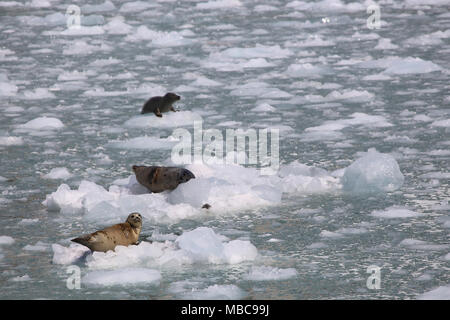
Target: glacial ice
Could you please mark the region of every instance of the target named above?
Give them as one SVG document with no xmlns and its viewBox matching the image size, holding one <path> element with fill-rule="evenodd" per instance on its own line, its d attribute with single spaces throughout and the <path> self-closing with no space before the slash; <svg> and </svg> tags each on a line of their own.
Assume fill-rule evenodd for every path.
<svg viewBox="0 0 450 320">
<path fill-rule="evenodd" d="M 260 281 L 283 280 L 285 280 L 297 277 L 298 273 L 295 268 L 279 268 L 267 266 L 253 266 L 248 274 L 244 275 L 243 280 Z"/>
<path fill-rule="evenodd" d="M 399 168 L 397 161 L 390 155 L 377 152 L 374 148 L 372 148 L 360 158 L 347 167 L 342 178 L 343 189 L 346 191 L 358 193 L 363 192 L 390 192 L 398 189 L 403 185 L 404 177 Z"/>
<path fill-rule="evenodd" d="M 419 300 L 450 300 L 450 285 L 446 285 L 448 286 L 441 286 L 417 296 L 418 301 Z"/>
<path fill-rule="evenodd" d="M 124 268 L 122 269 L 110 270 L 92 271 L 87 274 L 81 279 L 81 283 L 85 284 L 89 286 L 104 286 L 127 285 L 158 285 L 162 277 L 159 271 L 153 269 L 143 268 Z"/>
<path fill-rule="evenodd" d="M 228 238 L 217 234 L 211 229 L 206 227 L 199 227 L 193 230 L 185 232 L 174 240 L 166 240 L 163 242 L 156 242 L 150 243 L 143 240 L 139 245 L 123 246 L 116 246 L 115 251 L 101 252 L 95 252 L 89 254 L 90 250 L 83 246 L 76 244 L 71 244 L 68 248 L 58 244 L 52 244 L 53 256 L 53 263 L 66 265 L 75 263 L 84 262 L 87 267 L 92 270 L 118 268 L 143 267 L 150 267 L 159 268 L 162 266 L 176 266 L 195 263 L 206 264 L 237 264 L 246 261 L 252 261 L 257 258 L 258 252 L 255 246 L 248 241 L 240 240 L 234 240 L 228 241 Z"/>
<path fill-rule="evenodd" d="M 59 119 L 51 117 L 47 117 L 46 116 L 42 117 L 39 117 L 35 119 L 31 120 L 24 124 L 18 126 L 18 128 L 28 130 L 53 130 L 62 128 L 64 125 Z"/>
<path fill-rule="evenodd" d="M 43 178 L 48 179 L 59 179 L 66 180 L 74 176 L 69 172 L 67 168 L 63 167 L 59 167 L 61 168 L 52 168 L 51 171 L 47 174 L 43 176 Z"/>
</svg>

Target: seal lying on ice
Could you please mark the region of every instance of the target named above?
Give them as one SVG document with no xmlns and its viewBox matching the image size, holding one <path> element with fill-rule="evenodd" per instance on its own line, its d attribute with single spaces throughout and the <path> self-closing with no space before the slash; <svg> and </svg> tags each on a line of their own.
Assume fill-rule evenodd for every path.
<svg viewBox="0 0 450 320">
<path fill-rule="evenodd" d="M 172 104 L 177 101 L 180 100 L 180 96 L 169 92 L 163 96 L 156 96 L 149 99 L 144 105 L 142 109 L 141 114 L 149 113 L 153 112 L 157 117 L 162 117 L 161 113 L 171 111 L 176 112 Z"/>
<path fill-rule="evenodd" d="M 113 250 L 119 245 L 126 246 L 137 243 L 142 227 L 142 218 L 141 214 L 135 212 L 128 215 L 126 222 L 114 225 L 90 234 L 83 235 L 77 238 L 70 240 L 88 247 L 92 251 L 97 251 L 106 252 L 109 250 Z"/>
<path fill-rule="evenodd" d="M 162 192 L 166 190 L 174 190 L 179 184 L 187 182 L 191 179 L 195 178 L 194 174 L 190 171 L 186 169 L 177 167 L 146 166 L 141 166 L 133 165 L 132 168 L 136 176 L 137 181 L 151 191 L 151 192 L 156 193 Z"/>
</svg>

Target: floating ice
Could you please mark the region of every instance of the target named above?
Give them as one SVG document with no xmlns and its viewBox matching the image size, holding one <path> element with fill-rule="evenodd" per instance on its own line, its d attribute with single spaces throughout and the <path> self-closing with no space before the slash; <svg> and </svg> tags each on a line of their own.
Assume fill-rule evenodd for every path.
<svg viewBox="0 0 450 320">
<path fill-rule="evenodd" d="M 23 139 L 21 137 L 9 136 L 0 136 L 0 146 L 8 146 L 19 145 L 23 145 L 24 143 Z"/>
<path fill-rule="evenodd" d="M 100 35 L 105 33 L 105 31 L 103 27 L 99 26 L 84 26 L 82 25 L 78 27 L 72 27 L 60 32 L 57 32 L 57 34 L 64 35 L 76 36 L 81 35 Z M 47 33 L 44 35 L 52 35 L 52 33 Z"/>
<path fill-rule="evenodd" d="M 131 32 L 133 28 L 131 26 L 124 22 L 124 18 L 119 16 L 120 17 L 115 17 L 112 19 L 106 24 L 102 27 L 110 34 L 127 34 Z"/>
<path fill-rule="evenodd" d="M 417 296 L 418 301 L 419 300 L 450 300 L 450 285 L 446 285 L 448 286 L 441 286 L 432 290 L 426 292 L 422 294 Z"/>
<path fill-rule="evenodd" d="M 204 227 L 200 227 L 189 232 L 185 232 L 174 241 L 156 242 L 150 243 L 143 240 L 139 245 L 121 246 L 116 246 L 115 251 L 101 252 L 97 252 L 87 255 L 88 249 L 80 245 L 73 245 L 66 247 L 56 244 L 52 244 L 53 254 L 53 263 L 58 264 L 72 264 L 80 261 L 82 257 L 86 257 L 85 262 L 87 267 L 91 269 L 100 269 L 123 268 L 144 266 L 146 267 L 151 266 L 156 267 L 197 263 L 216 264 L 236 264 L 246 261 L 251 261 L 255 260 L 258 254 L 257 249 L 249 241 L 237 240 L 227 241 L 227 238 L 216 234 L 212 229 Z"/>
<path fill-rule="evenodd" d="M 49 245 L 43 242 L 39 241 L 36 244 L 32 245 L 26 245 L 23 249 L 23 250 L 30 251 L 46 251 L 49 249 Z"/>
<path fill-rule="evenodd" d="M 261 99 L 282 98 L 289 98 L 293 96 L 290 93 L 283 91 L 277 88 L 271 87 L 265 82 L 251 81 L 247 83 L 240 85 L 230 92 L 231 95 L 238 96 L 256 96 Z"/>
<path fill-rule="evenodd" d="M 106 271 L 94 271 L 90 272 L 81 279 L 82 283 L 87 285 L 98 286 L 130 285 L 158 285 L 162 277 L 159 271 L 151 269 L 145 268 L 125 268 L 123 269 L 114 270 Z"/>
<path fill-rule="evenodd" d="M 438 120 L 434 121 L 431 125 L 433 127 L 446 127 L 446 128 L 450 127 L 450 119 L 445 119 L 443 120 Z"/>
<path fill-rule="evenodd" d="M 203 289 L 192 288 L 190 291 L 186 291 L 180 294 L 181 299 L 194 300 L 236 300 L 245 298 L 246 292 L 241 289 L 235 285 L 218 285 L 216 284 Z"/>
<path fill-rule="evenodd" d="M 15 85 L 9 82 L 8 78 L 6 77 L 2 78 L 4 79 L 0 78 L 0 96 L 15 96 L 18 90 L 18 87 Z"/>
<path fill-rule="evenodd" d="M 19 276 L 11 278 L 11 281 L 20 282 L 24 281 L 28 281 L 32 280 L 30 276 L 26 274 L 22 276 Z"/>
<path fill-rule="evenodd" d="M 270 46 L 258 45 L 254 46 L 256 47 L 246 48 L 230 48 L 223 51 L 217 54 L 211 54 L 210 58 L 216 59 L 222 57 L 222 59 L 227 58 L 235 59 L 238 58 L 250 59 L 251 58 L 261 58 L 280 59 L 285 58 L 293 54 L 290 49 L 283 49 L 278 45 Z"/>
<path fill-rule="evenodd" d="M 53 257 L 52 261 L 54 264 L 58 264 L 67 265 L 77 263 L 82 257 L 86 256 L 86 254 L 90 252 L 90 249 L 81 245 L 71 244 L 70 247 L 65 247 L 61 245 L 57 244 L 52 244 Z"/>
<path fill-rule="evenodd" d="M 382 218 L 390 219 L 393 218 L 412 218 L 417 217 L 425 215 L 420 213 L 415 212 L 403 207 L 399 207 L 393 206 L 395 207 L 390 207 L 384 210 L 377 210 L 372 212 L 371 215 L 375 217 Z"/>
<path fill-rule="evenodd" d="M 36 99 L 51 99 L 55 98 L 54 94 L 50 92 L 47 88 L 37 88 L 33 91 L 30 91 L 28 90 L 23 93 L 24 97 L 24 98 L 29 99 L 35 100 Z"/>
<path fill-rule="evenodd" d="M 342 178 L 343 188 L 345 191 L 358 192 L 388 192 L 396 190 L 402 186 L 404 181 L 404 177 L 400 170 L 397 161 L 390 155 L 377 152 L 374 148 L 370 148 L 364 156 L 358 159 L 348 167 L 346 169 Z"/>
<path fill-rule="evenodd" d="M 212 80 L 205 77 L 199 76 L 201 77 L 197 77 L 196 79 L 191 85 L 195 86 L 208 87 L 212 87 L 219 86 L 223 85 L 223 84 L 217 81 Z"/>
<path fill-rule="evenodd" d="M 255 108 L 251 109 L 251 111 L 258 112 L 275 112 L 276 110 L 276 108 L 267 103 L 260 103 L 262 104 L 258 104 Z"/>
<path fill-rule="evenodd" d="M 27 123 L 18 126 L 18 128 L 22 129 L 31 130 L 53 130 L 62 128 L 64 125 L 59 119 L 51 117 L 49 117 L 43 116 L 45 117 L 40 117 L 27 122 Z"/>
<path fill-rule="evenodd" d="M 43 176 L 43 178 L 48 179 L 59 179 L 66 180 L 74 176 L 69 172 L 67 168 L 63 167 L 58 167 L 60 168 L 54 168 L 47 174 Z"/>
<path fill-rule="evenodd" d="M 144 115 L 136 116 L 126 121 L 124 125 L 129 128 L 166 128 L 185 126 L 192 126 L 195 121 L 201 121 L 201 117 L 197 114 L 190 111 L 181 111 L 175 112 L 164 113 L 162 118 L 157 117 L 152 113 L 148 115 Z"/>
<path fill-rule="evenodd" d="M 434 32 L 430 34 L 422 34 L 422 35 L 411 38 L 405 41 L 406 44 L 412 46 L 427 46 L 440 45 L 443 43 L 442 39 L 450 38 L 450 29 L 449 29 L 445 31 L 440 31 Z"/>
<path fill-rule="evenodd" d="M 302 164 L 297 161 L 291 163 L 280 168 L 279 175 L 280 179 L 277 185 L 283 192 L 292 193 L 298 192 L 305 193 L 311 193 L 332 191 L 337 189 L 340 187 L 339 180 L 331 176 L 326 170 L 319 168 Z"/>
<path fill-rule="evenodd" d="M 396 49 L 399 47 L 396 45 L 391 43 L 391 39 L 390 39 L 383 38 L 379 39 L 378 43 L 375 47 L 374 49 L 381 50 L 387 50 Z"/>
<path fill-rule="evenodd" d="M 111 11 L 116 9 L 114 4 L 111 1 L 107 0 L 103 3 L 94 5 L 88 4 L 84 5 L 80 8 L 81 10 L 84 14 L 88 14 L 94 12 L 100 12 Z"/>
<path fill-rule="evenodd" d="M 185 45 L 190 44 L 194 41 L 184 38 L 179 32 L 173 31 L 169 32 L 149 30 L 146 26 L 141 26 L 136 29 L 136 31 L 128 35 L 125 40 L 135 42 L 143 40 L 150 40 L 152 46 L 169 47 L 181 46 Z"/>
<path fill-rule="evenodd" d="M 285 280 L 297 277 L 298 273 L 295 268 L 286 268 L 286 269 L 267 266 L 258 266 L 260 267 L 253 266 L 250 272 L 243 277 L 245 280 L 258 281 L 282 280 Z"/>
<path fill-rule="evenodd" d="M 165 149 L 170 150 L 179 141 L 172 137 L 164 138 L 160 138 L 145 136 L 141 137 L 137 137 L 123 141 L 111 141 L 106 145 L 113 148 L 124 149 L 133 149 L 148 150 Z"/>
<path fill-rule="evenodd" d="M 10 245 L 14 243 L 15 241 L 12 237 L 8 236 L 0 236 L 0 245 Z"/>
<path fill-rule="evenodd" d="M 66 55 L 87 55 L 100 51 L 110 51 L 111 47 L 103 43 L 97 46 L 98 45 L 92 45 L 82 40 L 79 40 L 75 41 L 71 41 L 63 50 L 63 54 Z"/>
<path fill-rule="evenodd" d="M 432 62 L 423 60 L 419 58 L 408 57 L 404 59 L 397 61 L 387 68 L 383 73 L 388 74 L 413 74 L 426 73 L 443 70 L 442 68 Z"/>
<path fill-rule="evenodd" d="M 212 0 L 202 3 L 197 3 L 196 6 L 199 9 L 222 9 L 238 7 L 242 6 L 242 3 L 238 0 Z"/>
<path fill-rule="evenodd" d="M 290 77 L 306 77 L 332 73 L 328 66 L 320 65 L 313 65 L 309 63 L 306 63 L 302 64 L 291 64 L 285 72 L 286 76 L 287 75 Z"/>
<path fill-rule="evenodd" d="M 196 261 L 206 261 L 210 263 L 221 263 L 225 262 L 233 264 L 248 260 L 254 260 L 257 255 L 257 250 L 249 241 L 234 240 L 227 243 L 223 244 L 221 239 L 216 235 L 212 229 L 204 227 L 200 227 L 192 231 L 183 233 L 176 241 L 179 247 Z"/>
<path fill-rule="evenodd" d="M 135 1 L 133 2 L 128 2 L 122 5 L 120 9 L 118 10 L 121 12 L 141 12 L 148 9 L 157 7 L 159 5 L 152 3 L 151 3 L 144 1 Z"/>
<path fill-rule="evenodd" d="M 325 0 L 308 2 L 296 0 L 288 3 L 286 7 L 290 8 L 295 8 L 293 9 L 302 11 L 325 12 L 363 12 L 368 8 L 364 4 L 355 2 L 345 3 L 340 0 Z"/>
<path fill-rule="evenodd" d="M 433 251 L 444 250 L 449 248 L 449 245 L 445 244 L 439 245 L 440 244 L 435 244 L 420 240 L 414 239 L 404 239 L 398 244 L 401 246 L 407 247 L 407 248 L 416 250 Z"/>
</svg>

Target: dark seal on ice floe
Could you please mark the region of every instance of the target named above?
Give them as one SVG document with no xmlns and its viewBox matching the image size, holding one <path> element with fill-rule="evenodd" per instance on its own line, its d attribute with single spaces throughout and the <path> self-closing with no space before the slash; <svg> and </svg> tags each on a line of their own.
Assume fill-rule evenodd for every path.
<svg viewBox="0 0 450 320">
<path fill-rule="evenodd" d="M 137 181 L 151 191 L 151 192 L 156 193 L 162 192 L 166 190 L 174 190 L 179 184 L 187 182 L 191 179 L 195 178 L 194 174 L 190 171 L 186 169 L 177 167 L 146 166 L 141 166 L 133 165 L 132 168 L 136 176 Z"/>
<path fill-rule="evenodd" d="M 142 228 L 142 216 L 136 212 L 130 214 L 127 218 L 126 222 L 114 225 L 90 234 L 83 235 L 77 238 L 70 240 L 88 247 L 92 251 L 97 251 L 106 252 L 109 250 L 114 250 L 117 245 L 127 246 L 138 243 L 138 239 Z"/>
<path fill-rule="evenodd" d="M 202 207 L 202 209 L 210 209 L 211 207 L 212 206 L 207 203 L 205 203 Z"/>
<path fill-rule="evenodd" d="M 150 113 L 154 113 L 157 117 L 162 117 L 162 113 L 171 111 L 176 112 L 172 104 L 177 101 L 180 100 L 180 96 L 174 93 L 169 92 L 163 96 L 156 96 L 149 99 L 144 105 L 142 109 L 141 114 Z"/>
</svg>

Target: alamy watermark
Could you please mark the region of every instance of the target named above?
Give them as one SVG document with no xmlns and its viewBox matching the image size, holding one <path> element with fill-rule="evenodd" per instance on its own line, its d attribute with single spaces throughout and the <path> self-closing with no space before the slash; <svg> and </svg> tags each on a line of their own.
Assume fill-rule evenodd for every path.
<svg viewBox="0 0 450 320">
<path fill-rule="evenodd" d="M 368 277 L 366 282 L 367 288 L 372 290 L 375 289 L 380 289 L 381 287 L 381 268 L 375 265 L 372 265 L 368 267 L 366 272 L 370 274 L 370 276 Z"/>
<path fill-rule="evenodd" d="M 77 290 L 81 289 L 81 268 L 75 265 L 71 265 L 67 267 L 66 272 L 66 273 L 71 275 L 66 279 L 66 287 L 70 290 L 72 290 L 77 289 Z"/>
<path fill-rule="evenodd" d="M 172 136 L 181 140 L 172 148 L 171 157 L 172 162 L 177 165 L 183 165 L 201 162 L 208 164 L 223 164 L 255 165 L 260 167 L 260 173 L 263 175 L 273 175 L 279 170 L 279 129 L 275 128 L 253 129 L 241 130 L 243 129 L 226 129 L 223 131 L 216 129 L 203 129 L 203 120 L 195 120 L 193 126 L 193 135 L 187 129 L 179 128 L 173 132 Z"/>
<path fill-rule="evenodd" d="M 79 6 L 75 5 L 69 5 L 66 11 L 66 15 L 67 19 L 66 24 L 68 29 L 79 29 L 81 26 L 81 10 Z"/>
<path fill-rule="evenodd" d="M 371 15 L 368 17 L 366 22 L 367 28 L 371 29 L 380 29 L 381 27 L 381 13 L 380 8 L 378 5 L 374 4 L 367 7 L 367 13 Z"/>
</svg>

